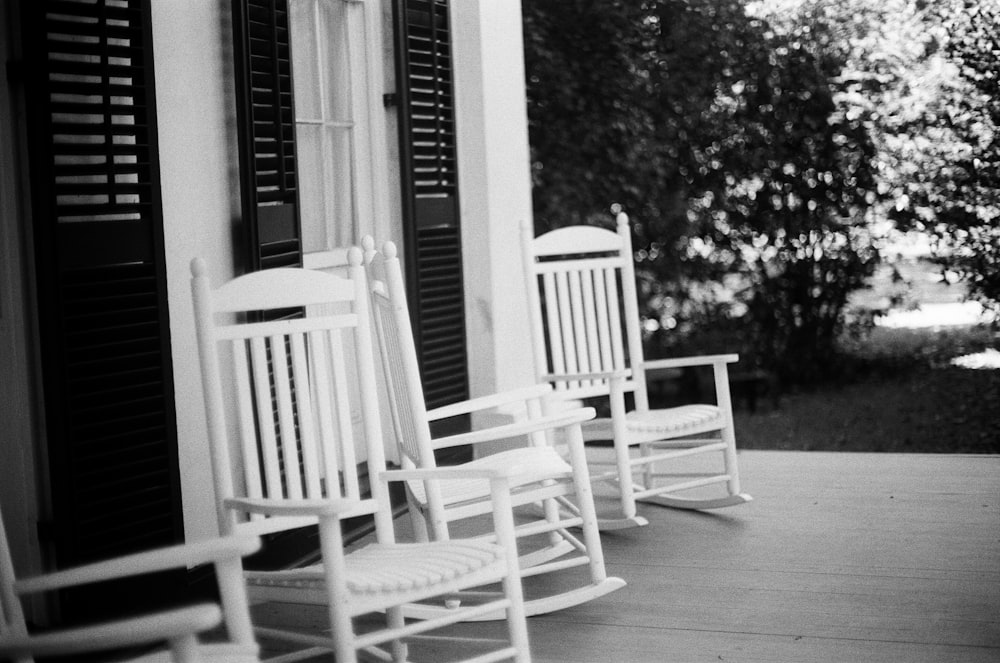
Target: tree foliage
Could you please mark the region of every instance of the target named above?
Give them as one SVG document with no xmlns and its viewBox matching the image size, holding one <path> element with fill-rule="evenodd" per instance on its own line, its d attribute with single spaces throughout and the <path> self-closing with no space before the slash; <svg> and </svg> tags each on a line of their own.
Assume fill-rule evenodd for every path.
<svg viewBox="0 0 1000 663">
<path fill-rule="evenodd" d="M 938 261 L 965 279 L 973 295 L 996 307 L 1000 298 L 1000 0 L 523 0 L 536 223 L 540 229 L 575 223 L 607 223 L 609 203 L 620 202 L 632 217 L 641 290 L 655 346 L 707 339 L 706 330 L 738 329 L 742 353 L 792 379 L 808 380 L 828 373 L 850 292 L 862 286 L 878 260 L 886 228 L 916 229 L 935 237 Z"/>
<path fill-rule="evenodd" d="M 873 216 L 893 221 L 900 230 L 917 229 L 935 238 L 938 259 L 944 267 L 958 272 L 967 282 L 973 295 L 996 306 L 1000 291 L 1000 88 L 1000 0 L 944 0 L 940 1 L 886 0 L 877 4 L 859 0 L 801 0 L 793 11 L 771 12 L 784 26 L 810 24 L 815 34 L 824 33 L 825 49 L 839 51 L 845 64 L 840 81 L 840 101 L 849 112 L 867 116 L 866 129 L 876 148 L 874 171 L 880 195 Z"/>
<path fill-rule="evenodd" d="M 965 147 L 955 167 L 960 174 L 954 187 L 960 194 L 947 199 L 946 212 L 934 227 L 936 234 L 952 251 L 944 263 L 964 276 L 975 296 L 995 309 L 1000 309 L 1000 0 L 984 0 L 980 2 L 952 2 L 954 10 L 946 20 L 947 51 L 966 87 L 948 98 L 950 108 L 941 122 L 960 136 Z"/>
<path fill-rule="evenodd" d="M 780 31 L 735 0 L 667 0 L 636 2 L 525 0 L 524 5 L 531 145 L 533 149 L 536 221 L 541 229 L 578 222 L 599 222 L 610 201 L 622 203 L 634 221 L 638 268 L 648 318 L 671 334 L 654 334 L 656 342 L 670 344 L 706 338 L 705 329 L 738 328 L 749 361 L 768 365 L 792 379 L 811 380 L 827 371 L 849 292 L 861 286 L 878 258 L 868 235 L 868 209 L 879 198 L 871 165 L 875 149 L 866 130 L 866 115 L 850 113 L 837 101 L 835 81 L 846 63 L 843 53 L 820 47 L 808 24 Z"/>
</svg>

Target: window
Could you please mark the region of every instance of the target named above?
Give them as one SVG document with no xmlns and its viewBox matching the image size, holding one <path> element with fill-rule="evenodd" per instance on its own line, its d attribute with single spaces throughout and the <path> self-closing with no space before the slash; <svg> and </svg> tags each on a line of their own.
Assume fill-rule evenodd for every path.
<svg viewBox="0 0 1000 663">
<path fill-rule="evenodd" d="M 375 130 L 379 123 L 373 116 L 380 108 L 371 105 L 381 100 L 381 48 L 371 48 L 380 40 L 371 1 L 345 0 L 289 0 L 295 115 L 295 131 L 298 154 L 299 195 L 304 253 L 324 251 L 357 243 L 363 234 L 376 231 L 372 226 L 378 199 L 386 193 L 376 190 L 376 182 L 383 181 L 373 176 L 379 137 Z"/>
<path fill-rule="evenodd" d="M 447 0 L 391 0 L 395 50 L 386 52 L 382 21 L 390 21 L 385 0 L 233 0 L 243 211 L 250 246 L 249 269 L 296 265 L 322 269 L 338 263 L 335 248 L 358 243 L 362 235 L 370 233 L 379 241 L 392 238 L 403 247 L 418 349 L 428 402 L 432 408 L 468 397 L 461 239 L 459 230 L 449 7 Z M 383 59 L 395 59 L 399 129 L 399 161 L 389 173 L 383 115 Z M 390 227 L 389 188 L 400 186 L 399 224 Z"/>
<path fill-rule="evenodd" d="M 237 0 L 233 1 L 243 209 L 249 243 L 248 270 L 302 264 L 302 256 L 358 242 L 363 233 L 388 236 L 387 228 L 379 226 L 388 215 L 383 121 L 375 114 L 381 110 L 382 84 L 381 12 L 375 0 Z M 320 266 L 307 260 L 307 266 Z"/>
</svg>

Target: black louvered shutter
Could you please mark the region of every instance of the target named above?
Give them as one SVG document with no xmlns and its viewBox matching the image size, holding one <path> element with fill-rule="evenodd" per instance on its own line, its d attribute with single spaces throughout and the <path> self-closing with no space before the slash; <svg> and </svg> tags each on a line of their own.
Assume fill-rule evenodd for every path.
<svg viewBox="0 0 1000 663">
<path fill-rule="evenodd" d="M 446 0 L 396 0 L 395 5 L 397 76 L 399 81 L 401 178 L 403 190 L 403 211 L 410 301 L 427 407 L 436 407 L 468 398 L 468 371 L 466 350 L 463 275 L 458 199 L 455 125 L 449 5 Z"/>
<path fill-rule="evenodd" d="M 181 514 L 157 151 L 149 0 L 83 1 L 26 1 L 21 4 L 24 50 L 23 80 L 26 94 L 39 321 L 51 494 L 51 522 L 47 528 L 59 567 L 179 542 L 183 535 Z M 116 602 L 125 611 L 148 605 L 149 597 L 170 598 L 179 583 L 164 577 L 150 585 L 121 585 L 91 594 L 65 596 L 62 608 L 70 622 L 77 616 L 93 617 Z"/>
<path fill-rule="evenodd" d="M 287 0 L 233 0 L 233 11 L 242 210 L 249 246 L 247 271 L 276 267 L 301 266 L 301 233 L 299 220 L 290 34 Z"/>
</svg>

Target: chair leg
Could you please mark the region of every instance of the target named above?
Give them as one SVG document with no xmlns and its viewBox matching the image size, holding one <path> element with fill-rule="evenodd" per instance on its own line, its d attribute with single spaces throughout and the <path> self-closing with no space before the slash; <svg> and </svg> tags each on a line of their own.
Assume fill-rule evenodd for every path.
<svg viewBox="0 0 1000 663">
<path fill-rule="evenodd" d="M 390 648 L 393 663 L 406 663 L 408 655 L 408 647 L 403 641 L 397 638 L 391 641 Z M 392 629 L 399 629 L 405 627 L 405 619 L 401 607 L 395 607 L 387 610 L 387 624 Z"/>
<path fill-rule="evenodd" d="M 619 497 L 623 518 L 632 519 L 636 517 L 637 511 L 633 485 L 631 459 L 627 432 L 625 424 L 626 414 L 623 394 L 613 393 L 610 399 L 613 434 L 613 442 L 618 478 Z"/>
<path fill-rule="evenodd" d="M 530 656 L 523 591 L 521 579 L 521 570 L 518 559 L 515 528 L 513 518 L 513 509 L 510 498 L 510 485 L 507 479 L 491 480 L 491 496 L 496 507 L 493 519 L 498 541 L 504 549 L 507 572 L 501 583 L 505 595 L 509 602 L 506 612 L 508 631 L 511 645 L 516 651 L 515 662 L 520 663 L 530 663 Z"/>
<path fill-rule="evenodd" d="M 339 520 L 332 518 L 321 518 L 319 522 L 319 536 L 321 553 L 324 561 L 324 577 L 327 587 L 327 609 L 333 643 L 333 649 L 337 663 L 357 663 L 358 655 L 355 646 L 355 636 L 353 623 L 346 606 L 337 600 L 338 593 L 335 589 L 341 589 L 340 595 L 346 595 L 345 579 L 347 575 L 346 565 L 340 551 L 343 547 L 343 540 Z"/>
<path fill-rule="evenodd" d="M 426 542 L 430 540 L 426 517 L 422 505 L 415 499 L 412 496 L 407 488 L 407 495 L 408 511 L 413 531 L 414 541 L 419 542 Z"/>
<path fill-rule="evenodd" d="M 723 454 L 724 472 L 715 475 L 704 474 L 685 482 L 655 486 L 652 482 L 658 476 L 652 462 L 644 465 L 643 477 L 648 473 L 654 478 L 645 485 L 632 484 L 633 496 L 639 495 L 635 499 L 645 504 L 653 504 L 666 507 L 693 510 L 702 510 L 722 508 L 742 504 L 753 500 L 751 496 L 740 492 L 740 485 L 734 435 L 732 426 L 720 430 L 720 439 L 716 442 L 706 444 L 704 448 L 693 447 L 675 452 L 679 455 L 690 455 L 704 453 Z M 708 485 L 726 483 L 725 493 L 717 497 L 687 497 L 677 494 L 689 490 Z M 655 454 L 655 442 L 648 445 Z M 669 462 L 662 460 L 657 462 Z"/>
<path fill-rule="evenodd" d="M 560 519 L 560 509 L 558 503 L 554 498 L 544 500 L 543 504 L 545 519 L 550 523 L 557 523 Z M 548 540 L 550 548 L 557 548 L 562 541 L 562 538 L 557 531 L 548 532 Z M 553 481 L 549 481 L 544 484 L 552 485 Z"/>
<path fill-rule="evenodd" d="M 530 650 L 520 577 L 510 573 L 503 581 L 504 592 L 511 601 L 511 605 L 507 610 L 508 631 L 511 644 L 517 651 L 515 659 L 516 663 L 530 663 Z"/>
<path fill-rule="evenodd" d="M 169 647 L 172 652 L 175 663 L 198 663 L 201 659 L 198 650 L 198 641 L 195 635 L 191 633 L 173 638 L 169 641 Z"/>
<path fill-rule="evenodd" d="M 615 445 L 616 462 L 618 474 L 619 498 L 622 515 L 626 518 L 634 518 L 637 512 L 632 475 L 628 445 L 624 443 L 620 444 L 616 440 Z"/>
<path fill-rule="evenodd" d="M 721 430 L 721 438 L 726 444 L 724 452 L 724 463 L 726 472 L 730 477 L 727 486 L 729 495 L 738 495 L 741 490 L 736 449 L 735 434 L 732 426 L 728 426 Z"/>
<path fill-rule="evenodd" d="M 569 430 L 570 442 L 570 459 L 573 471 L 578 506 L 582 520 L 582 531 L 588 557 L 592 580 L 596 584 L 607 579 L 600 536 L 597 524 L 597 518 L 581 430 L 578 425 Z"/>
<path fill-rule="evenodd" d="M 642 485 L 646 487 L 652 487 L 654 480 L 654 470 L 655 463 L 650 462 L 642 464 L 643 470 L 643 478 Z M 639 450 L 640 458 L 650 455 L 651 447 L 645 443 L 639 444 Z"/>
<path fill-rule="evenodd" d="M 724 364 L 715 364 L 713 367 L 717 404 L 724 417 L 724 425 L 720 433 L 722 441 L 726 443 L 724 458 L 725 468 L 730 477 L 728 484 L 729 495 L 735 496 L 740 494 L 740 482 L 738 472 L 738 466 L 736 454 L 736 446 L 730 389 L 729 385 L 728 370 Z"/>
</svg>

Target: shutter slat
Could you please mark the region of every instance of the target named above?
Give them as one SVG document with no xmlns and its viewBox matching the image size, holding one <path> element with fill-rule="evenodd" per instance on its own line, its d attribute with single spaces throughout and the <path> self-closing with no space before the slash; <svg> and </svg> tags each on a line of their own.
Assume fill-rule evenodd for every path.
<svg viewBox="0 0 1000 663">
<path fill-rule="evenodd" d="M 49 443 L 56 560 L 59 567 L 180 541 L 181 529 L 165 282 L 158 186 L 150 11 L 148 0 L 82 2 L 51 0 L 44 3 L 23 3 L 26 70 L 32 77 L 26 98 L 32 142 L 32 179 L 38 271 L 39 312 Z M 171 595 L 168 587 L 133 602 L 81 598 L 62 607 L 66 615 L 93 611 L 91 606 L 120 604 L 123 610 L 150 605 L 149 598 Z M 135 478 L 132 483 L 116 484 L 110 475 Z M 147 530 L 137 529 L 139 523 L 157 523 Z M 114 500 L 94 496 L 114 494 Z"/>
<path fill-rule="evenodd" d="M 239 0 L 233 3 L 237 69 L 238 120 L 240 127 L 240 165 L 243 215 L 248 237 L 250 270 L 301 265 L 301 232 L 298 217 L 298 195 L 295 147 L 294 107 L 292 91 L 290 32 L 288 22 L 287 0 Z M 289 211 L 280 215 L 292 220 L 275 225 L 268 220 L 274 215 L 273 205 L 284 206 Z M 275 239 L 275 231 L 282 235 Z"/>
</svg>

